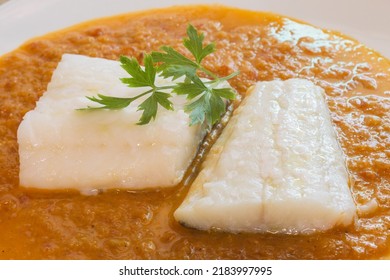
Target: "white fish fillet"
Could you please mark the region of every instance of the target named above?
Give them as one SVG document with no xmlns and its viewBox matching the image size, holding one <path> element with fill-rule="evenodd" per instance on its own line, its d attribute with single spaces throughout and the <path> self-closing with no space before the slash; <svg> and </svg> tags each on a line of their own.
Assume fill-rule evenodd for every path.
<svg viewBox="0 0 390 280">
<path fill-rule="evenodd" d="M 258 83 L 239 107 L 208 155 L 186 198 L 174 214 L 176 220 L 188 226 L 204 230 L 215 229 L 232 232 L 306 233 L 325 230 L 337 225 L 347 225 L 352 222 L 355 214 L 355 205 L 348 186 L 348 177 L 341 149 L 338 144 L 323 95 L 323 90 L 306 80 L 294 79 L 283 82 L 279 81 Z"/>
<path fill-rule="evenodd" d="M 120 67 L 119 62 L 76 55 L 64 55 L 53 75 L 47 90 L 37 103 L 36 108 L 26 114 L 18 130 L 18 137 L 20 160 L 20 182 L 21 186 L 48 189 L 74 188 L 86 193 L 96 189 L 120 188 L 139 189 L 174 186 L 182 179 L 183 175 L 196 153 L 198 145 L 206 132 L 199 126 L 189 126 L 189 117 L 183 110 L 185 98 L 180 96 L 174 96 L 172 100 L 175 108 L 174 112 L 163 109 L 159 110 L 155 121 L 143 126 L 136 125 L 141 115 L 137 108 L 141 101 L 137 101 L 125 109 L 116 111 L 75 111 L 88 105 L 101 106 L 88 100 L 85 96 L 94 96 L 98 93 L 111 96 L 130 97 L 138 94 L 145 90 L 144 88 L 129 88 L 118 79 L 129 75 Z M 158 78 L 161 85 L 170 81 Z"/>
</svg>

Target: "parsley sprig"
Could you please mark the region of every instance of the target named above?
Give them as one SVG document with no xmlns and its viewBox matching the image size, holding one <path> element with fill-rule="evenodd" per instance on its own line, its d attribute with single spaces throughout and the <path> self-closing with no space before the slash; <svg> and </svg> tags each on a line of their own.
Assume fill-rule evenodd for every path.
<svg viewBox="0 0 390 280">
<path fill-rule="evenodd" d="M 204 34 L 199 32 L 190 24 L 187 29 L 188 38 L 183 38 L 183 44 L 188 51 L 193 55 L 193 61 L 171 47 L 167 46 L 161 47 L 162 52 L 153 52 L 144 56 L 144 68 L 141 67 L 138 61 L 134 58 L 129 58 L 125 56 L 120 57 L 121 67 L 132 77 L 126 78 L 121 78 L 121 81 L 129 87 L 145 87 L 149 89 L 136 96 L 127 98 L 107 96 L 99 94 L 95 97 L 86 97 L 91 100 L 104 106 L 94 107 L 89 106 L 83 110 L 111 109 L 116 110 L 124 108 L 128 106 L 134 101 L 144 96 L 149 96 L 137 107 L 142 114 L 138 124 L 143 125 L 148 123 L 156 118 L 159 105 L 168 110 L 174 110 L 173 104 L 170 100 L 172 94 L 185 95 L 188 102 L 185 106 L 184 111 L 190 115 L 190 125 L 201 124 L 205 123 L 210 127 L 220 120 L 221 116 L 226 112 L 226 106 L 224 100 L 234 100 L 236 96 L 235 91 L 230 87 L 221 87 L 221 84 L 237 75 L 238 71 L 224 77 L 219 77 L 214 73 L 204 67 L 202 64 L 203 59 L 208 55 L 215 52 L 215 44 L 211 43 L 204 46 Z M 158 73 L 165 78 L 172 78 L 173 81 L 181 77 L 185 77 L 184 82 L 173 83 L 172 85 L 164 86 L 156 86 L 156 75 Z M 203 72 L 210 80 L 204 81 L 197 74 Z"/>
</svg>

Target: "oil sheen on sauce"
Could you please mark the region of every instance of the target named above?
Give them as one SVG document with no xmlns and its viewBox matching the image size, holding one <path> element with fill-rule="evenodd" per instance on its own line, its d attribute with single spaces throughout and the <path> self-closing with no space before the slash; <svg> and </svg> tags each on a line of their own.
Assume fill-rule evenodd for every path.
<svg viewBox="0 0 390 280">
<path fill-rule="evenodd" d="M 352 39 L 335 32 L 326 31 L 274 14 L 246 11 L 218 6 L 192 6 L 148 11 L 96 20 L 31 40 L 18 49 L 0 57 L 0 259 L 262 259 L 369 259 L 389 256 L 390 237 L 390 61 Z M 20 189 L 18 179 L 18 149 L 16 141 L 16 130 L 24 114 L 34 108 L 36 100 L 44 92 L 54 70 L 63 53 L 75 53 L 117 60 L 120 55 L 134 56 L 141 60 L 143 53 L 158 49 L 162 45 L 170 45 L 184 52 L 181 42 L 189 22 L 205 33 L 206 40 L 216 42 L 217 52 L 206 59 L 206 66 L 222 76 L 238 70 L 242 73 L 230 83 L 242 94 L 256 81 L 301 77 L 309 79 L 326 90 L 328 104 L 340 143 L 346 156 L 348 169 L 351 176 L 351 190 L 359 210 L 354 224 L 345 229 L 337 228 L 326 232 L 303 236 L 264 234 L 234 234 L 199 231 L 183 227 L 174 221 L 172 214 L 189 188 L 181 184 L 169 190 L 137 191 L 113 190 L 93 196 L 84 196 L 70 190 L 54 192 Z"/>
</svg>

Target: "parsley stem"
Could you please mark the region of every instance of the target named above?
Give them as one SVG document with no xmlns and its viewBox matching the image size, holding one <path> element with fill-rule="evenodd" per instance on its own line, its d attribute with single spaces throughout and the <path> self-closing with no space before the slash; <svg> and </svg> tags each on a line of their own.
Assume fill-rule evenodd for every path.
<svg viewBox="0 0 390 280">
<path fill-rule="evenodd" d="M 216 80 L 220 78 L 215 74 L 201 65 L 198 65 L 200 70 L 202 71 L 214 79 L 216 79 Z"/>
<path fill-rule="evenodd" d="M 173 86 L 164 86 L 160 87 L 155 87 L 156 90 L 173 89 L 175 87 Z"/>
<path fill-rule="evenodd" d="M 205 83 L 203 84 L 207 84 L 211 86 L 211 87 L 215 87 L 219 85 L 219 84 L 232 78 L 239 74 L 239 71 L 238 71 L 224 77 L 218 77 L 213 80 L 203 82 Z"/>
<path fill-rule="evenodd" d="M 239 73 L 241 72 L 237 71 L 235 72 L 234 72 L 224 77 L 219 78 L 220 80 L 225 81 L 226 81 L 238 75 L 239 75 Z"/>
<path fill-rule="evenodd" d="M 134 97 L 128 99 L 132 99 L 132 101 L 137 99 L 147 94 L 151 93 L 155 91 L 156 90 L 152 88 L 152 89 L 149 90 L 138 95 Z"/>
</svg>

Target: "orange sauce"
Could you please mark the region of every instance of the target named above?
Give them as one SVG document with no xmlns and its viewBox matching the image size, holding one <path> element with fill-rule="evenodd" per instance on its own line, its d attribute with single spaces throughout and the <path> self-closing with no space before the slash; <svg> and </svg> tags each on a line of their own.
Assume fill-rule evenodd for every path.
<svg viewBox="0 0 390 280">
<path fill-rule="evenodd" d="M 31 40 L 16 50 L 0 57 L 0 259 L 264 259 L 369 259 L 389 256 L 390 239 L 390 61 L 356 41 L 336 32 L 325 31 L 278 15 L 214 6 L 194 6 L 148 11 L 96 20 Z M 234 234 L 200 231 L 183 227 L 173 220 L 172 214 L 187 190 L 182 184 L 172 189 L 133 192 L 114 190 L 94 196 L 84 196 L 72 191 L 37 191 L 20 188 L 18 180 L 19 165 L 16 132 L 23 115 L 34 107 L 36 101 L 44 92 L 54 70 L 63 53 L 74 53 L 117 60 L 120 55 L 136 56 L 141 61 L 143 53 L 158 49 L 162 45 L 169 45 L 184 51 L 181 42 L 189 22 L 205 33 L 206 41 L 216 41 L 217 52 L 206 59 L 206 66 L 222 76 L 240 69 L 241 74 L 230 82 L 242 95 L 256 81 L 301 77 L 309 79 L 326 90 L 328 104 L 352 179 L 351 192 L 360 210 L 353 225 L 347 228 L 337 228 L 326 232 L 303 236 L 263 234 Z M 363 206 L 368 204 L 376 206 L 366 211 Z"/>
</svg>

